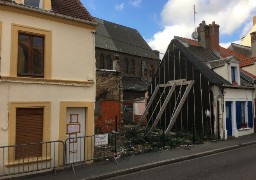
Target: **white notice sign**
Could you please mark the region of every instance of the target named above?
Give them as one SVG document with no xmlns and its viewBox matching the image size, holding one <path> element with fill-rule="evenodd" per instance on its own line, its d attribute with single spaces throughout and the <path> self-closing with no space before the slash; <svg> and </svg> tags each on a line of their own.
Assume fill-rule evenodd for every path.
<svg viewBox="0 0 256 180">
<path fill-rule="evenodd" d="M 109 144 L 108 143 L 108 134 L 98 134 L 100 135 L 95 135 L 95 146 L 100 146 Z"/>
</svg>

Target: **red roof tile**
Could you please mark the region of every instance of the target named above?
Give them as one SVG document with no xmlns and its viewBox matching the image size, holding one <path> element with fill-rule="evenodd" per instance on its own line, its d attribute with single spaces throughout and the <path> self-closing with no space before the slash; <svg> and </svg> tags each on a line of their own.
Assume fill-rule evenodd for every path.
<svg viewBox="0 0 256 180">
<path fill-rule="evenodd" d="M 88 11 L 79 0 L 51 0 L 52 8 L 51 12 L 62 15 L 68 16 L 74 18 L 83 19 L 81 20 L 96 22 L 89 12 Z M 15 4 L 16 4 L 15 1 L 9 0 L 0 0 L 0 2 Z"/>
<path fill-rule="evenodd" d="M 83 5 L 80 1 L 81 0 L 51 0 L 52 6 L 52 8 L 53 12 L 61 14 L 68 16 L 85 20 L 90 21 L 94 21 L 94 19 L 91 15 Z"/>
</svg>

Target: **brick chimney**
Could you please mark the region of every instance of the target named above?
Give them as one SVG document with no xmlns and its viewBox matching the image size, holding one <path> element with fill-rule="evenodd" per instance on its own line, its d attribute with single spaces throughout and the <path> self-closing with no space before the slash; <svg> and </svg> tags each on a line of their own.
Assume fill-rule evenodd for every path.
<svg viewBox="0 0 256 180">
<path fill-rule="evenodd" d="M 209 24 L 210 30 L 210 48 L 211 50 L 219 52 L 220 51 L 219 44 L 219 27 L 220 27 L 217 23 L 216 25 L 214 20 L 210 26 Z"/>
<path fill-rule="evenodd" d="M 251 45 L 252 57 L 256 57 L 256 31 L 251 33 L 250 32 L 251 38 Z"/>
<path fill-rule="evenodd" d="M 198 40 L 200 45 L 205 48 L 215 51 L 218 51 L 219 53 L 219 28 L 220 26 L 213 21 L 212 24 L 208 25 L 206 25 L 205 21 L 202 21 L 197 29 L 197 31 L 199 35 Z"/>
</svg>

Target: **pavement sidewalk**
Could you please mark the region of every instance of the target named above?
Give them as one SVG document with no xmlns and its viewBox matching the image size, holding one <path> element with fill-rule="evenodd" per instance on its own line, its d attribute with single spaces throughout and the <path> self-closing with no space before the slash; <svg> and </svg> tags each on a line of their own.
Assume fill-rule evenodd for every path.
<svg viewBox="0 0 256 180">
<path fill-rule="evenodd" d="M 23 177 L 22 179 L 33 179 L 37 180 L 42 179 L 60 179 L 64 180 L 69 179 L 87 179 L 85 180 L 105 179 L 138 171 L 164 165 L 182 161 L 192 159 L 209 155 L 239 148 L 252 145 L 256 145 L 256 134 L 252 134 L 250 135 L 244 136 L 230 140 L 223 141 L 209 142 L 205 142 L 204 144 L 194 145 L 190 147 L 179 148 L 168 150 L 161 151 L 157 152 L 147 153 L 139 155 L 127 157 L 121 157 L 118 161 L 117 165 L 114 160 L 104 161 L 106 162 L 95 163 L 87 165 L 76 166 L 75 169 L 76 174 L 74 174 L 71 168 L 67 168 L 63 170 L 57 172 L 56 176 L 51 172 L 40 174 L 35 175 L 27 177 Z"/>
</svg>

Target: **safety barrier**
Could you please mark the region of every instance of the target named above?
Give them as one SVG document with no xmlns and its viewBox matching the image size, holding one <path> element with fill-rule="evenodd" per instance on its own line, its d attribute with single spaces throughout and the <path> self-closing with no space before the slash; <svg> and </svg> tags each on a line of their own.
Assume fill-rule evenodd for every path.
<svg viewBox="0 0 256 180">
<path fill-rule="evenodd" d="M 65 142 L 61 141 L 53 141 L 36 143 L 5 146 L 0 146 L 0 178 L 8 178 L 14 175 L 28 175 L 37 171 L 48 171 L 52 170 L 56 173 L 56 168 L 63 167 L 72 167 L 75 174 L 74 166 L 83 164 L 89 162 L 99 161 L 104 160 L 110 158 L 115 158 L 117 147 L 117 134 L 109 133 L 111 134 L 96 135 L 88 136 L 74 137 L 68 138 Z"/>
<path fill-rule="evenodd" d="M 63 162 L 65 162 L 65 158 L 64 154 L 60 157 L 61 153 L 58 152 L 64 152 L 65 147 L 63 141 L 50 141 L 48 142 L 42 142 L 38 143 L 24 144 L 5 146 L 0 146 L 0 177 L 2 178 L 8 176 L 22 174 L 28 174 L 36 171 L 51 170 L 55 170 L 56 167 L 64 166 Z"/>
</svg>

